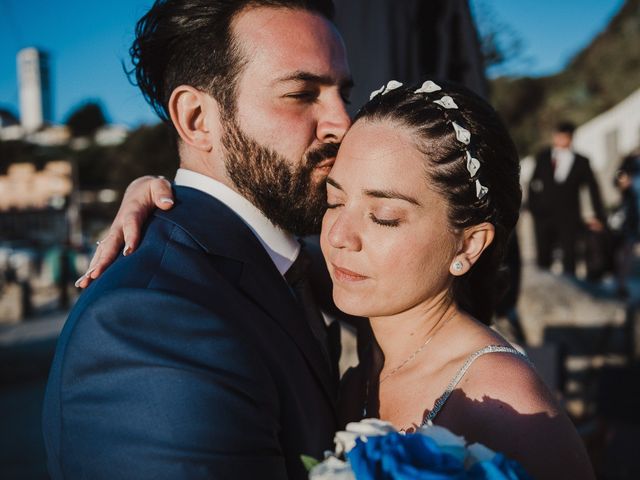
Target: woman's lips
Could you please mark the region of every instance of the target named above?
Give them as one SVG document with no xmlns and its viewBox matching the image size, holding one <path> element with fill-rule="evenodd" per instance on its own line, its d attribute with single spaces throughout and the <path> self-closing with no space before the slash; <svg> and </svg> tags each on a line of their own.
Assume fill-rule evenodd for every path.
<svg viewBox="0 0 640 480">
<path fill-rule="evenodd" d="M 334 273 L 334 275 L 338 280 L 350 282 L 354 282 L 366 280 L 368 277 L 352 271 L 332 264 Z"/>
</svg>

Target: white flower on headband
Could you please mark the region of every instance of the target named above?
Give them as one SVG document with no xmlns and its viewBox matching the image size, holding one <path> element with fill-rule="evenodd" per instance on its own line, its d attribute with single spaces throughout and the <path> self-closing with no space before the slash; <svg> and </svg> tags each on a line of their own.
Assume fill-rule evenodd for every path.
<svg viewBox="0 0 640 480">
<path fill-rule="evenodd" d="M 470 132 L 466 129 L 462 127 L 455 122 L 451 122 L 454 128 L 457 140 L 466 145 L 470 144 L 471 136 Z"/>
<path fill-rule="evenodd" d="M 379 94 L 385 90 L 386 86 L 383 85 L 380 89 L 372 91 L 370 95 L 370 100 L 371 100 Z"/>
<path fill-rule="evenodd" d="M 402 82 L 394 81 L 396 80 L 392 80 L 387 83 L 385 91 L 384 90 L 383 95 L 387 93 L 392 90 L 396 89 L 402 86 L 403 84 Z"/>
<path fill-rule="evenodd" d="M 479 200 L 483 198 L 488 192 L 488 188 L 487 187 L 482 185 L 478 179 L 475 183 L 476 187 L 476 195 Z"/>
<path fill-rule="evenodd" d="M 370 100 L 371 100 L 376 96 L 381 93 L 383 95 L 389 92 L 402 86 L 404 84 L 395 80 L 391 80 L 385 85 L 384 85 L 379 89 L 372 92 L 371 92 L 370 96 Z"/>
<path fill-rule="evenodd" d="M 440 100 L 436 100 L 433 102 L 447 109 L 458 109 L 458 106 L 450 96 L 446 95 L 447 96 L 443 96 Z"/>
<path fill-rule="evenodd" d="M 466 150 L 466 166 L 469 173 L 471 177 L 474 177 L 475 175 L 478 171 L 480 167 L 480 163 L 478 159 L 471 156 L 471 155 L 468 150 L 467 152 Z"/>
<path fill-rule="evenodd" d="M 443 89 L 441 87 L 430 80 L 428 80 L 423 83 L 421 87 L 414 92 L 415 93 L 430 93 L 438 91 Z"/>
</svg>

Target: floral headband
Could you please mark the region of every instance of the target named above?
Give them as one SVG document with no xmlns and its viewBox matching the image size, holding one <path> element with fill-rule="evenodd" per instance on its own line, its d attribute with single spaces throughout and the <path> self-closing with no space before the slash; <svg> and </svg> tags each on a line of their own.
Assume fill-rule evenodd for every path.
<svg viewBox="0 0 640 480">
<path fill-rule="evenodd" d="M 471 139 L 471 133 L 465 128 L 458 123 L 451 121 L 457 140 L 466 146 L 470 145 Z M 465 149 L 467 171 L 472 179 L 476 176 L 480 168 L 481 164 L 479 160 L 471 155 L 468 149 Z M 378 95 L 383 95 L 402 86 L 401 82 L 391 80 L 379 89 L 372 92 L 369 99 L 371 100 Z M 423 83 L 414 93 L 423 93 L 427 94 L 442 91 L 441 87 L 429 79 Z M 444 95 L 439 99 L 432 102 L 445 110 L 456 109 L 460 108 L 450 96 Z M 479 179 L 476 178 L 475 182 L 476 192 L 476 197 L 480 200 L 486 196 L 489 190 L 486 186 L 482 185 Z"/>
</svg>

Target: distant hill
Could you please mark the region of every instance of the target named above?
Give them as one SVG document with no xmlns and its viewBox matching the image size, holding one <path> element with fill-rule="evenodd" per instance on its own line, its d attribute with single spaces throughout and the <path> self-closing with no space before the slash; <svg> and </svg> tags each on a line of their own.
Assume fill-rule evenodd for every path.
<svg viewBox="0 0 640 480">
<path fill-rule="evenodd" d="M 547 142 L 550 129 L 559 120 L 568 119 L 579 125 L 614 106 L 640 87 L 640 0 L 628 0 L 602 33 L 571 61 L 564 71 L 555 75 L 535 78 L 525 77 L 516 78 L 502 77 L 491 81 L 493 103 L 507 124 L 522 156 L 528 155 Z"/>
</svg>

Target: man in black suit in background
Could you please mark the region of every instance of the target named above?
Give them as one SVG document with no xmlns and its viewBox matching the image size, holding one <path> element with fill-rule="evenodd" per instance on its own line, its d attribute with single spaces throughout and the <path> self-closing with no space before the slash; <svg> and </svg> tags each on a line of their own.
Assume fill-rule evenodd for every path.
<svg viewBox="0 0 640 480">
<path fill-rule="evenodd" d="M 572 140 L 575 126 L 567 121 L 557 125 L 552 135 L 552 146 L 539 153 L 536 157 L 536 166 L 529 186 L 528 203 L 533 217 L 537 250 L 537 263 L 540 268 L 547 269 L 551 267 L 553 247 L 561 248 L 564 274 L 575 275 L 576 257 L 576 242 L 585 225 L 581 216 L 580 192 L 583 187 L 588 187 L 594 217 L 586 220 L 586 227 L 592 231 L 602 231 L 604 221 L 604 213 L 599 188 L 587 158 L 572 150 Z"/>
</svg>

